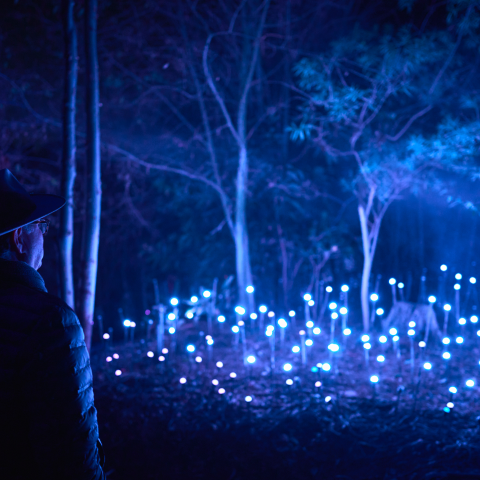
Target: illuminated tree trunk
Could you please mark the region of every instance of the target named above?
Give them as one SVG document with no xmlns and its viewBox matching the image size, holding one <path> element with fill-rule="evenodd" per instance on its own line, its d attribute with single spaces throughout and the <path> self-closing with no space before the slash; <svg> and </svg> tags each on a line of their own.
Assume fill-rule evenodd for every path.
<svg viewBox="0 0 480 480">
<path fill-rule="evenodd" d="M 364 256 L 364 260 L 361 285 L 361 300 L 363 327 L 365 332 L 369 332 L 370 324 L 369 285 L 370 275 L 378 241 L 381 223 L 384 215 L 390 203 L 382 206 L 380 212 L 375 212 L 372 214 L 375 189 L 371 188 L 368 203 L 366 207 L 359 203 L 358 210 L 362 236 L 362 244 Z M 368 218 L 373 217 L 371 221 Z"/>
<path fill-rule="evenodd" d="M 100 230 L 101 200 L 102 191 L 101 186 L 100 144 L 99 107 L 99 88 L 96 38 L 97 34 L 97 0 L 86 0 L 85 24 L 86 50 L 86 83 L 87 137 L 87 166 L 88 180 L 86 193 L 87 197 L 87 207 L 85 227 L 85 243 L 84 262 L 82 270 L 82 287 L 79 308 L 79 315 L 84 331 L 87 348 L 90 348 L 92 333 L 98 261 L 98 253 Z"/>
<path fill-rule="evenodd" d="M 74 289 L 72 259 L 72 251 L 74 231 L 74 185 L 76 174 L 76 163 L 75 159 L 76 151 L 76 127 L 75 123 L 77 78 L 78 67 L 77 46 L 77 35 L 74 17 L 74 0 L 63 0 L 64 41 L 65 53 L 65 74 L 63 116 L 63 141 L 62 164 L 62 194 L 66 200 L 66 205 L 60 212 L 60 235 L 59 242 L 61 269 L 61 292 L 63 300 L 72 308 L 74 308 Z"/>
<path fill-rule="evenodd" d="M 246 219 L 246 194 L 248 175 L 248 157 L 246 147 L 240 149 L 239 156 L 239 163 L 237 173 L 236 198 L 235 238 L 236 256 L 237 284 L 239 295 L 239 303 L 252 311 L 254 310 L 253 297 L 246 292 L 247 286 L 252 285 L 252 280 L 249 250 L 249 242 Z"/>
<path fill-rule="evenodd" d="M 370 247 L 368 227 L 367 220 L 364 207 L 360 205 L 358 208 L 362 237 L 362 243 L 364 258 L 361 285 L 361 302 L 363 326 L 364 332 L 369 332 L 369 282 L 372 264 L 372 258 L 370 254 Z"/>
</svg>

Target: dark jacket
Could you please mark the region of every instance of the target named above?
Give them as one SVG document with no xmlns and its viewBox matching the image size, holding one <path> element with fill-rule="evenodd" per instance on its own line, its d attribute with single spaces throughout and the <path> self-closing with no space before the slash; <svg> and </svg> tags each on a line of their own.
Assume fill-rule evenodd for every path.
<svg viewBox="0 0 480 480">
<path fill-rule="evenodd" d="M 100 480 L 105 478 L 102 468 L 103 454 L 98 438 L 97 415 L 93 399 L 92 374 L 89 355 L 85 345 L 83 331 L 76 315 L 61 299 L 47 293 L 43 279 L 39 273 L 24 262 L 0 260 L 0 478 L 7 480 L 25 479 Z"/>
</svg>

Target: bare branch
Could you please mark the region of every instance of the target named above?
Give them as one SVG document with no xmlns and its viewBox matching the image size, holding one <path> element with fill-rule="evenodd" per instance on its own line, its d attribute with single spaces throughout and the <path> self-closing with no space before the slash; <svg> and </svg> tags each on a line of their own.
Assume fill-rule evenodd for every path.
<svg viewBox="0 0 480 480">
<path fill-rule="evenodd" d="M 452 50 L 446 59 L 444 64 L 437 75 L 429 91 L 430 96 L 433 93 L 439 81 L 445 72 L 452 60 L 454 56 L 460 45 L 463 35 L 462 29 L 460 29 L 457 40 Z M 470 14 L 472 7 L 470 4 L 465 15 L 465 20 L 467 20 Z"/>
<path fill-rule="evenodd" d="M 223 35 L 227 34 L 223 32 L 224 33 L 210 34 L 206 42 L 203 52 L 203 70 L 208 84 L 223 114 L 226 121 L 228 127 L 232 135 L 240 146 L 240 141 L 238 133 L 235 129 L 230 115 L 227 109 L 224 101 L 214 83 L 212 76 L 208 67 L 208 54 L 210 46 L 212 39 L 216 36 Z"/>
<path fill-rule="evenodd" d="M 237 123 L 238 121 L 238 135 L 243 144 L 245 142 L 246 128 L 247 97 L 251 84 L 258 57 L 260 46 L 260 40 L 269 6 L 270 0 L 266 0 L 259 25 L 252 57 L 244 88 L 239 103 L 239 109 Z"/>
<path fill-rule="evenodd" d="M 400 139 L 412 124 L 415 120 L 421 117 L 427 113 L 433 108 L 432 105 L 429 105 L 422 110 L 418 112 L 409 119 L 405 125 L 397 134 L 393 136 L 387 135 L 385 137 L 386 139 L 394 142 Z"/>
</svg>

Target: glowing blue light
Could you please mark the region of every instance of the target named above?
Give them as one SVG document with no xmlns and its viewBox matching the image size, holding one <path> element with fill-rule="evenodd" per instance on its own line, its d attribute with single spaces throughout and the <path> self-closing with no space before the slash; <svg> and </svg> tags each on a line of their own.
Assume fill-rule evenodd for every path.
<svg viewBox="0 0 480 480">
<path fill-rule="evenodd" d="M 450 344 L 450 339 L 447 337 L 446 337 L 442 339 L 442 343 L 446 345 Z"/>
<path fill-rule="evenodd" d="M 322 369 L 325 371 L 330 371 L 331 369 L 331 365 L 329 363 L 326 363 L 322 364 Z"/>
<path fill-rule="evenodd" d="M 343 334 L 346 336 L 352 335 L 350 334 L 352 333 L 350 328 L 346 328 L 343 330 Z"/>
<path fill-rule="evenodd" d="M 206 289 L 203 293 L 204 298 L 210 298 L 211 294 L 211 292 L 207 290 Z"/>
<path fill-rule="evenodd" d="M 170 301 L 171 305 L 173 306 L 177 306 L 179 302 L 177 298 L 172 298 Z"/>
<path fill-rule="evenodd" d="M 341 291 L 344 292 L 344 293 L 349 291 L 349 286 L 347 285 L 342 285 L 341 287 Z"/>
<path fill-rule="evenodd" d="M 252 313 L 251 312 L 250 317 L 252 320 L 256 320 L 258 317 L 256 313 Z"/>
<path fill-rule="evenodd" d="M 389 284 L 393 286 L 394 285 L 396 284 L 396 279 L 394 278 L 390 278 L 389 283 Z"/>
<path fill-rule="evenodd" d="M 478 317 L 475 315 L 473 315 L 470 319 L 471 322 L 473 323 L 477 323 L 478 321 Z"/>
<path fill-rule="evenodd" d="M 107 333 L 106 332 L 103 336 L 103 339 L 108 340 L 110 337 L 111 336 Z"/>
<path fill-rule="evenodd" d="M 424 341 L 420 341 L 419 343 L 419 347 L 421 348 L 425 348 L 426 347 L 426 343 Z"/>
<path fill-rule="evenodd" d="M 331 302 L 329 305 L 329 307 L 332 311 L 333 310 L 337 308 L 337 304 L 335 302 Z"/>
<path fill-rule="evenodd" d="M 474 387 L 475 383 L 473 379 L 470 379 L 466 381 L 466 386 L 470 388 Z"/>
<path fill-rule="evenodd" d="M 326 290 L 327 293 L 331 293 L 333 290 L 334 289 L 330 286 L 328 286 L 327 285 Z"/>
<path fill-rule="evenodd" d="M 188 352 L 193 353 L 195 350 L 195 346 L 191 344 L 188 344 L 186 348 Z"/>
<path fill-rule="evenodd" d="M 239 315 L 244 315 L 246 311 L 243 307 L 239 306 L 235 307 L 235 312 Z"/>
<path fill-rule="evenodd" d="M 174 313 L 169 313 L 167 317 L 168 319 L 168 320 L 172 321 L 175 320 L 176 317 Z"/>
<path fill-rule="evenodd" d="M 440 266 L 441 271 L 445 271 L 443 272 L 447 271 L 447 269 L 448 267 L 444 264 Z"/>
<path fill-rule="evenodd" d="M 197 303 L 198 301 L 198 297 L 196 296 L 192 296 L 190 300 L 191 300 L 192 303 Z"/>
<path fill-rule="evenodd" d="M 404 283 L 400 282 L 399 284 L 398 282 L 398 287 L 399 289 L 403 289 L 404 287 Z"/>
<path fill-rule="evenodd" d="M 384 314 L 384 310 L 383 308 L 379 308 L 376 310 L 376 314 L 380 316 Z"/>
<path fill-rule="evenodd" d="M 224 323 L 226 319 L 225 320 L 225 316 L 221 315 L 220 314 L 217 319 L 219 323 Z"/>
<path fill-rule="evenodd" d="M 252 402 L 253 399 L 252 396 L 246 396 L 245 399 L 246 402 L 248 403 Z"/>
<path fill-rule="evenodd" d="M 314 323 L 313 321 L 310 321 L 306 322 L 306 327 L 308 328 L 312 328 L 314 327 Z"/>
<path fill-rule="evenodd" d="M 463 337 L 459 336 L 461 337 L 457 337 L 456 339 L 456 343 L 458 344 L 462 344 L 464 341 Z"/>
<path fill-rule="evenodd" d="M 371 301 L 375 302 L 378 301 L 379 297 L 378 294 L 374 293 L 370 296 Z"/>
<path fill-rule="evenodd" d="M 214 344 L 214 340 L 212 338 L 208 338 L 210 339 L 207 339 L 207 343 L 208 345 L 212 345 Z"/>
<path fill-rule="evenodd" d="M 309 306 L 312 307 L 316 304 L 315 303 L 314 300 L 310 300 L 308 303 Z"/>
<path fill-rule="evenodd" d="M 460 318 L 458 321 L 459 324 L 461 325 L 465 325 L 466 323 L 466 319 L 464 318 Z"/>
<path fill-rule="evenodd" d="M 432 295 L 428 297 L 428 298 L 429 303 L 433 303 L 432 304 L 436 302 L 436 297 Z"/>
<path fill-rule="evenodd" d="M 331 314 L 331 318 L 335 320 L 337 319 L 339 315 L 337 314 L 339 313 L 334 312 Z"/>
<path fill-rule="evenodd" d="M 247 362 L 251 364 L 255 363 L 256 359 L 255 356 L 251 355 L 247 357 Z"/>
<path fill-rule="evenodd" d="M 313 334 L 318 335 L 321 333 L 321 329 L 319 327 L 315 327 L 313 330 Z"/>
<path fill-rule="evenodd" d="M 410 336 L 414 336 L 415 334 L 415 330 L 411 329 L 409 330 L 408 330 L 407 334 Z"/>
<path fill-rule="evenodd" d="M 293 368 L 291 364 L 287 363 L 283 366 L 284 371 L 288 371 L 287 372 L 292 370 L 292 368 Z"/>
<path fill-rule="evenodd" d="M 239 327 L 235 325 L 231 327 L 231 329 L 233 333 L 239 333 Z"/>
<path fill-rule="evenodd" d="M 348 309 L 345 307 L 341 307 L 339 311 L 341 313 L 339 314 L 346 315 L 348 313 Z"/>
<path fill-rule="evenodd" d="M 311 369 L 311 370 L 313 373 L 317 373 L 319 369 L 317 368 L 319 367 L 313 366 Z"/>
<path fill-rule="evenodd" d="M 339 346 L 336 344 L 330 344 L 329 346 L 328 344 L 328 349 L 333 352 L 338 352 L 339 350 Z"/>
<path fill-rule="evenodd" d="M 313 341 L 311 339 L 307 339 L 305 342 L 306 346 L 311 346 L 313 345 Z"/>
<path fill-rule="evenodd" d="M 148 354 L 146 355 L 150 358 L 153 358 L 154 356 L 154 352 L 150 351 L 146 353 Z"/>
<path fill-rule="evenodd" d="M 391 339 L 395 342 L 399 341 L 399 337 L 400 336 L 396 335 Z"/>
<path fill-rule="evenodd" d="M 396 328 L 391 328 L 389 331 L 389 332 L 392 336 L 397 334 L 398 332 Z"/>
<path fill-rule="evenodd" d="M 123 323 L 125 327 L 130 327 L 131 321 L 127 319 L 126 318 Z"/>
<path fill-rule="evenodd" d="M 475 277 L 471 277 L 469 280 L 471 284 L 475 284 L 476 283 L 476 279 Z"/>
<path fill-rule="evenodd" d="M 379 337 L 379 341 L 382 343 L 386 343 L 387 341 L 387 337 L 383 335 Z"/>
<path fill-rule="evenodd" d="M 370 350 L 371 348 L 371 344 L 367 342 L 368 343 L 364 343 L 363 347 L 365 348 L 363 349 Z"/>
<path fill-rule="evenodd" d="M 281 318 L 277 321 L 277 322 L 279 326 L 279 327 L 284 328 L 288 327 L 287 326 L 287 323 L 285 319 Z"/>
<path fill-rule="evenodd" d="M 416 325 L 417 324 L 413 321 L 410 321 L 408 325 L 410 328 L 414 328 Z"/>
<path fill-rule="evenodd" d="M 173 335 L 175 332 L 176 331 L 174 327 L 170 327 L 168 330 L 169 333 Z"/>
<path fill-rule="evenodd" d="M 377 375 L 373 375 L 370 377 L 370 381 L 373 383 L 378 383 L 379 381 L 379 377 Z"/>
<path fill-rule="evenodd" d="M 186 312 L 186 316 L 189 320 L 190 319 L 194 318 L 194 314 L 193 312 L 189 310 L 189 311 Z"/>
<path fill-rule="evenodd" d="M 444 352 L 442 355 L 442 356 L 445 360 L 449 360 L 451 358 L 451 354 L 448 352 Z"/>
<path fill-rule="evenodd" d="M 455 408 L 454 407 L 454 403 L 452 402 L 448 402 L 446 406 L 451 409 Z"/>
<path fill-rule="evenodd" d="M 456 387 L 452 386 L 449 388 L 449 392 L 453 394 L 456 394 L 458 390 L 457 389 Z"/>
<path fill-rule="evenodd" d="M 385 356 L 383 355 L 378 355 L 377 357 L 377 361 L 381 363 L 385 361 Z"/>
<path fill-rule="evenodd" d="M 460 284 L 455 284 L 454 287 L 455 290 L 460 290 L 461 288 Z"/>
<path fill-rule="evenodd" d="M 369 335 L 365 334 L 363 336 L 362 334 L 361 341 L 364 342 L 368 342 L 370 339 Z"/>
<path fill-rule="evenodd" d="M 449 413 L 451 411 L 449 407 L 448 408 L 447 406 L 443 408 L 443 410 L 445 413 Z"/>
<path fill-rule="evenodd" d="M 266 313 L 268 309 L 267 308 L 267 307 L 263 305 L 259 307 L 259 311 L 262 313 Z"/>
<path fill-rule="evenodd" d="M 252 294 L 254 291 L 254 287 L 252 286 L 247 286 L 246 288 L 246 292 L 250 294 Z"/>
<path fill-rule="evenodd" d="M 455 279 L 457 280 L 461 280 L 462 278 L 462 274 L 458 273 L 455 275 Z"/>
<path fill-rule="evenodd" d="M 444 305 L 444 310 L 448 312 L 449 311 L 451 311 L 451 305 L 447 304 Z"/>
<path fill-rule="evenodd" d="M 312 298 L 311 294 L 308 293 L 303 296 L 304 300 L 308 302 L 308 300 L 309 302 Z"/>
<path fill-rule="evenodd" d="M 294 317 L 295 315 L 295 311 L 291 310 L 290 312 L 289 310 L 289 315 L 290 317 Z"/>
<path fill-rule="evenodd" d="M 292 348 L 292 352 L 295 353 L 301 352 L 300 351 L 300 347 L 298 346 L 293 346 Z"/>
<path fill-rule="evenodd" d="M 423 369 L 430 370 L 432 369 L 432 364 L 429 362 L 425 362 L 423 366 L 425 368 Z"/>
</svg>

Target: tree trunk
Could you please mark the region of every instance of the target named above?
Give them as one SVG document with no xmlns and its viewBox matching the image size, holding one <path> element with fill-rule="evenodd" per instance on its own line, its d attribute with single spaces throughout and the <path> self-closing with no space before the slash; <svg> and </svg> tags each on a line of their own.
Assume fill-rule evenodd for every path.
<svg viewBox="0 0 480 480">
<path fill-rule="evenodd" d="M 237 284 L 239 295 L 239 301 L 242 306 L 246 308 L 249 312 L 253 312 L 254 308 L 253 296 L 246 293 L 246 287 L 252 284 L 252 279 L 250 263 L 248 234 L 246 220 L 246 194 L 248 175 L 248 159 L 246 147 L 241 147 L 239 153 L 239 161 L 237 174 L 236 197 L 235 239 L 236 255 Z"/>
<path fill-rule="evenodd" d="M 358 209 L 361 229 L 362 237 L 362 244 L 364 255 L 364 260 L 361 285 L 361 302 L 363 326 L 364 332 L 369 332 L 369 282 L 372 266 L 372 262 L 368 226 L 368 220 L 363 206 L 359 205 Z"/>
<path fill-rule="evenodd" d="M 75 159 L 76 151 L 76 128 L 75 121 L 78 62 L 77 51 L 77 35 L 74 17 L 74 0 L 63 0 L 64 45 L 65 51 L 65 74 L 63 114 L 63 140 L 62 163 L 62 182 L 61 191 L 66 200 L 66 205 L 60 212 L 60 233 L 59 244 L 61 271 L 60 286 L 62 298 L 70 307 L 74 309 L 74 289 L 72 259 L 72 254 L 74 227 L 74 185 L 76 174 L 76 163 Z"/>
<path fill-rule="evenodd" d="M 99 117 L 99 92 L 98 69 L 96 37 L 97 33 L 97 0 L 86 0 L 85 25 L 86 51 L 86 90 L 87 142 L 87 163 L 88 181 L 86 194 L 87 198 L 87 209 L 85 229 L 85 249 L 79 310 L 80 320 L 84 329 L 87 348 L 90 349 L 92 333 L 95 298 L 100 228 L 101 202 L 100 138 Z"/>
</svg>

